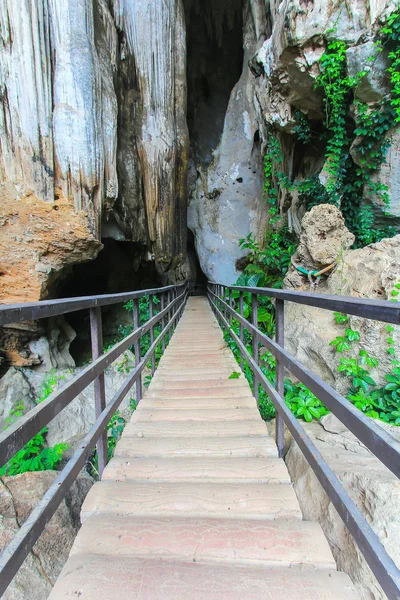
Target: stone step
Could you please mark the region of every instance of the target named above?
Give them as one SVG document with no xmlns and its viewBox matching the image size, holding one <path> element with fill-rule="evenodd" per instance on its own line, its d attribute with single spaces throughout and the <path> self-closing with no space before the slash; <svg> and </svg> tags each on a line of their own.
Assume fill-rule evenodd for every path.
<svg viewBox="0 0 400 600">
<path fill-rule="evenodd" d="M 225 366 L 216 365 L 205 367 L 197 367 L 185 365 L 186 366 L 180 365 L 178 368 L 175 364 L 171 365 L 163 364 L 158 366 L 159 376 L 168 376 L 172 382 L 174 377 L 181 375 L 182 379 L 203 376 L 208 379 L 210 379 L 214 376 L 220 379 L 227 379 L 235 370 L 234 366 L 224 365 Z"/>
<path fill-rule="evenodd" d="M 106 554 L 110 556 L 128 556 L 134 558 L 155 558 L 166 560 L 206 563 L 275 567 L 335 569 L 336 565 L 326 539 L 318 523 L 299 521 L 269 521 L 206 519 L 172 519 L 168 518 L 140 519 L 118 517 L 112 516 L 93 516 L 86 519 L 72 548 L 71 555 L 82 554 Z"/>
<path fill-rule="evenodd" d="M 238 421 L 220 422 L 203 421 L 195 422 L 197 421 L 183 423 L 179 422 L 174 422 L 128 423 L 123 432 L 122 437 L 128 436 L 137 438 L 146 437 L 156 438 L 169 437 L 218 437 L 251 436 L 268 435 L 266 424 L 260 419 Z"/>
<path fill-rule="evenodd" d="M 251 420 L 260 421 L 260 413 L 255 405 L 251 408 L 246 407 L 220 408 L 196 408 L 170 409 L 145 407 L 145 401 L 142 407 L 133 413 L 131 419 L 131 423 L 157 423 L 182 422 L 182 426 L 186 426 L 186 422 L 219 422 Z"/>
<path fill-rule="evenodd" d="M 204 391 L 208 394 L 222 390 L 232 392 L 237 391 L 241 392 L 249 389 L 249 385 L 246 379 L 242 375 L 240 378 L 232 379 L 202 380 L 202 379 L 186 381 L 169 381 L 169 378 L 160 378 L 155 375 L 151 383 L 151 388 L 146 392 L 146 396 L 150 393 L 154 394 L 161 391 L 186 391 L 191 394 L 200 389 Z"/>
<path fill-rule="evenodd" d="M 180 381 L 192 381 L 193 379 L 197 380 L 203 377 L 206 381 L 211 381 L 215 380 L 220 381 L 226 381 L 231 374 L 239 369 L 230 367 L 220 368 L 212 368 L 206 369 L 201 367 L 181 369 L 176 366 L 172 366 L 168 367 L 159 365 L 155 375 L 152 380 L 156 382 L 163 381 L 166 379 L 171 382 Z"/>
<path fill-rule="evenodd" d="M 157 387 L 160 383 L 167 382 L 172 385 L 174 383 L 178 383 L 182 386 L 186 381 L 190 385 L 192 381 L 197 383 L 203 378 L 205 385 L 212 385 L 216 382 L 226 382 L 233 371 L 241 372 L 238 365 L 236 369 L 224 369 L 224 371 L 219 370 L 215 371 L 199 369 L 188 372 L 177 369 L 169 368 L 167 373 L 165 369 L 162 371 L 159 366 L 150 384 L 156 383 Z M 246 381 L 242 373 L 241 378 L 232 381 Z"/>
<path fill-rule="evenodd" d="M 136 437 L 122 436 L 115 449 L 114 456 L 129 457 L 156 457 L 160 456 L 172 458 L 177 456 L 208 457 L 277 457 L 277 450 L 275 442 L 271 437 L 265 436 L 209 437 L 182 437 L 164 438 Z"/>
<path fill-rule="evenodd" d="M 120 481 L 135 480 L 157 482 L 167 481 L 182 482 L 194 482 L 198 481 L 232 483 L 243 481 L 255 483 L 272 483 L 291 484 L 290 478 L 283 460 L 276 458 L 250 458 L 182 457 L 172 458 L 168 457 L 140 458 L 131 458 L 127 456 L 119 456 L 113 458 L 107 466 L 103 474 L 102 480 L 115 480 Z"/>
<path fill-rule="evenodd" d="M 358 600 L 353 587 L 347 575 L 326 569 L 317 571 L 285 568 L 234 567 L 222 565 L 186 563 L 148 559 L 134 559 L 130 557 L 118 556 L 113 557 L 94 554 L 76 554 L 69 559 L 50 595 L 48 600 L 74 599 L 94 600 L 268 600 Z"/>
<path fill-rule="evenodd" d="M 254 408 L 257 406 L 254 398 L 250 397 L 238 397 L 234 394 L 229 397 L 217 397 L 213 398 L 207 397 L 200 397 L 176 398 L 176 397 L 160 399 L 156 396 L 154 398 L 146 396 L 139 404 L 137 410 L 156 408 L 169 409 L 190 409 L 194 408 L 203 409 L 212 408 L 216 409 L 245 408 Z"/>
<path fill-rule="evenodd" d="M 181 369 L 192 368 L 199 368 L 212 367 L 213 369 L 220 368 L 226 368 L 231 369 L 231 373 L 234 369 L 236 364 L 233 358 L 230 360 L 224 357 L 219 358 L 207 357 L 199 359 L 198 357 L 194 358 L 182 358 L 178 360 L 174 357 L 170 358 L 166 357 L 160 363 L 159 368 L 164 369 L 164 368 L 173 366 L 175 369 L 177 366 Z"/>
<path fill-rule="evenodd" d="M 208 397 L 212 399 L 219 397 L 225 398 L 248 397 L 253 398 L 250 388 L 246 381 L 246 384 L 233 387 L 220 386 L 215 388 L 211 386 L 203 388 L 202 387 L 185 389 L 172 387 L 171 385 L 156 389 L 152 386 L 146 393 L 144 399 L 153 398 L 161 399 L 166 398 L 184 399 L 193 398 L 206 398 Z"/>
<path fill-rule="evenodd" d="M 90 515 L 108 514 L 131 516 L 165 517 L 218 518 L 247 518 L 263 520 L 285 519 L 290 520 L 301 520 L 302 516 L 292 485 L 244 483 L 180 483 L 124 482 L 103 480 L 94 484 L 83 504 L 81 514 L 82 522 Z"/>
</svg>

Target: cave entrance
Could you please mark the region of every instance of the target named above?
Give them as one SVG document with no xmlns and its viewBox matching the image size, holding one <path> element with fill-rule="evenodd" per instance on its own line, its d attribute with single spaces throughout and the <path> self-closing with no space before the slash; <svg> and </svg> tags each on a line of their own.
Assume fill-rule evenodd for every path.
<svg viewBox="0 0 400 600">
<path fill-rule="evenodd" d="M 73 266 L 63 286 L 57 290 L 57 297 L 63 298 L 128 292 L 129 291 L 159 287 L 163 285 L 156 270 L 154 261 L 150 262 L 144 261 L 145 251 L 141 246 L 132 242 L 118 241 L 111 239 L 103 239 L 104 248 L 100 252 L 95 260 Z M 67 319 L 69 324 L 77 334 L 70 346 L 70 352 L 77 366 L 84 364 L 91 359 L 90 324 L 88 309 L 68 314 Z M 115 342 L 120 336 L 120 328 L 132 324 L 132 314 L 126 310 L 122 303 L 102 308 L 104 347 L 108 346 Z"/>
<path fill-rule="evenodd" d="M 188 257 L 191 267 L 191 274 L 189 282 L 190 292 L 191 295 L 206 295 L 207 285 L 207 277 L 202 270 L 195 246 L 195 241 L 193 232 L 188 229 L 187 240 L 187 245 Z"/>
<path fill-rule="evenodd" d="M 193 157 L 198 162 L 209 164 L 212 159 L 212 151 L 217 147 L 222 134 L 225 116 L 231 92 L 241 75 L 243 67 L 243 0 L 188 0 L 184 0 L 187 34 L 188 125 Z"/>
</svg>

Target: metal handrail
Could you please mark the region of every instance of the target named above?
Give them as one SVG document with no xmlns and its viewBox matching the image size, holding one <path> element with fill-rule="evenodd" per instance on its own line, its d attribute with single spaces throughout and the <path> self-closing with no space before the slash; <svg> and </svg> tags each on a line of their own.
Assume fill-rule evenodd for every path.
<svg viewBox="0 0 400 600">
<path fill-rule="evenodd" d="M 0 436 L 0 465 L 4 464 L 36 434 L 44 427 L 88 385 L 94 381 L 95 411 L 96 421 L 71 458 L 46 493 L 0 556 L 0 596 L 3 594 L 60 504 L 97 444 L 99 472 L 101 476 L 108 459 L 106 426 L 135 382 L 137 403 L 141 398 L 141 374 L 150 359 L 153 371 L 155 349 L 161 344 L 164 353 L 166 334 L 170 338 L 175 327 L 182 314 L 188 295 L 188 284 L 179 285 L 122 294 L 50 301 L 46 301 L 42 310 L 40 302 L 23 305 L 0 305 L 0 324 L 18 322 L 22 320 L 44 318 L 86 308 L 90 308 L 93 362 L 78 375 L 69 381 L 24 416 Z M 102 355 L 102 333 L 101 306 L 125 302 L 133 299 L 134 331 L 106 353 Z M 106 406 L 104 371 L 114 361 L 132 344 L 135 348 L 135 367 Z M 139 298 L 150 295 L 150 319 L 143 325 L 139 325 Z M 140 357 L 140 338 L 150 331 L 150 346 L 144 357 Z M 153 297 L 161 294 L 161 311 L 153 316 Z M 154 340 L 154 325 L 161 323 L 162 330 Z"/>
<path fill-rule="evenodd" d="M 114 294 L 78 297 L 72 298 L 40 301 L 27 303 L 7 304 L 0 304 L 0 326 L 24 321 L 35 320 L 56 316 L 80 310 L 128 302 L 130 300 L 140 299 L 144 296 L 162 294 L 183 286 L 187 284 L 181 284 L 181 286 L 167 286 L 158 288 Z"/>
<path fill-rule="evenodd" d="M 321 295 L 301 293 L 298 297 L 296 292 L 231 286 L 210 282 L 208 286 L 208 298 L 217 317 L 229 332 L 240 350 L 241 355 L 248 363 L 253 373 L 256 399 L 259 384 L 262 385 L 276 408 L 276 441 L 279 455 L 283 457 L 284 439 L 284 424 L 286 424 L 314 472 L 386 594 L 392 600 L 400 599 L 400 571 L 387 553 L 379 539 L 303 428 L 287 406 L 284 399 L 283 379 L 285 367 L 308 387 L 396 476 L 400 478 L 400 444 L 396 439 L 368 419 L 349 402 L 321 379 L 303 366 L 283 348 L 284 338 L 284 301 L 288 300 L 300 303 L 389 322 L 398 323 L 400 307 L 386 301 L 362 301 L 358 308 L 351 298 L 325 296 L 321 304 Z M 257 329 L 257 295 L 276 297 L 276 309 L 277 343 Z M 259 343 L 264 344 L 276 358 L 277 366 L 276 390 L 259 367 Z M 246 291 L 252 296 L 252 324 L 243 315 L 243 298 Z M 253 336 L 252 356 L 244 345 L 244 328 Z M 239 291 L 239 313 L 234 309 L 232 294 L 234 290 Z M 232 328 L 233 318 L 240 326 L 239 337 Z M 225 301 L 228 291 L 229 302 Z"/>
</svg>

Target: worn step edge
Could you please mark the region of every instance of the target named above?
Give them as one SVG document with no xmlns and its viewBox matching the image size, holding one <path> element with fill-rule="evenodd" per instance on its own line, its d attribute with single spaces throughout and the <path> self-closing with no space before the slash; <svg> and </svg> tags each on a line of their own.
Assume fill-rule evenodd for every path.
<svg viewBox="0 0 400 600">
<path fill-rule="evenodd" d="M 131 516 L 157 516 L 213 518 L 242 518 L 266 520 L 284 519 L 289 520 L 301 520 L 302 516 L 292 485 L 243 483 L 184 483 L 118 482 L 105 480 L 94 484 L 83 503 L 81 514 L 82 523 L 91 514 L 109 514 Z"/>
<path fill-rule="evenodd" d="M 196 407 L 180 409 L 146 408 L 144 402 L 142 407 L 133 413 L 130 422 L 139 424 L 146 423 L 158 423 L 181 422 L 186 424 L 186 422 L 207 422 L 209 423 L 235 421 L 258 421 L 261 419 L 260 414 L 256 406 L 241 408 L 237 407 L 227 408 L 200 408 Z"/>
<path fill-rule="evenodd" d="M 180 561 L 273 567 L 337 569 L 328 543 L 319 524 L 315 522 L 295 521 L 265 521 L 213 519 L 135 519 L 111 516 L 92 516 L 85 521 L 71 550 L 71 555 L 83 553 L 88 554 L 106 554 L 110 556 L 125 556 Z"/>
<path fill-rule="evenodd" d="M 81 554 L 70 557 L 47 600 L 74 599 L 80 597 L 85 600 L 176 600 L 188 599 L 195 600 L 267 600 L 358 600 L 349 576 L 332 570 L 304 571 L 297 569 L 238 567 L 219 565 L 206 565 L 194 563 L 175 563 L 170 561 L 135 559 L 120 556 L 112 558 L 108 556 Z"/>
<path fill-rule="evenodd" d="M 128 423 L 123 432 L 122 437 L 181 437 L 213 437 L 256 436 L 263 435 L 268 436 L 266 425 L 261 419 L 223 422 L 215 421 L 192 421 L 184 423 L 180 422 L 152 422 Z"/>
<path fill-rule="evenodd" d="M 165 458 L 160 457 L 148 458 L 133 458 L 121 455 L 111 459 L 103 473 L 102 480 L 114 480 L 118 481 L 137 480 L 150 481 L 154 483 L 163 481 L 186 482 L 197 482 L 195 481 L 233 483 L 241 481 L 246 481 L 254 483 L 270 483 L 291 484 L 290 476 L 283 460 L 278 458 L 239 458 L 235 457 L 219 458 L 212 457 L 204 458 L 187 457 Z"/>
<path fill-rule="evenodd" d="M 257 436 L 217 437 L 198 437 L 193 438 L 187 437 L 152 438 L 126 437 L 121 438 L 115 449 L 114 456 L 141 457 L 152 457 L 165 456 L 170 458 L 183 456 L 198 457 L 253 457 L 277 457 L 277 450 L 275 442 L 270 436 Z"/>
</svg>

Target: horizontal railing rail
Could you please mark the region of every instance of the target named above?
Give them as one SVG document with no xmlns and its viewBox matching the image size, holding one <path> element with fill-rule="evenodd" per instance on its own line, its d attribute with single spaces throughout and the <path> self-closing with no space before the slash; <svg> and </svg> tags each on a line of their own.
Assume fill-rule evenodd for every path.
<svg viewBox="0 0 400 600">
<path fill-rule="evenodd" d="M 47 301 L 45 310 L 38 309 L 38 302 L 26 306 L 14 305 L 11 311 L 0 306 L 0 323 L 16 322 L 15 317 L 22 315 L 28 319 L 44 318 L 84 308 L 90 308 L 93 362 L 78 375 L 66 383 L 0 435 L 0 458 L 2 466 L 36 434 L 44 427 L 84 389 L 93 381 L 95 385 L 94 392 L 96 421 L 73 455 L 39 503 L 0 556 L 0 597 L 6 589 L 52 517 L 97 444 L 99 478 L 106 465 L 108 456 L 106 426 L 135 382 L 137 403 L 141 398 L 141 374 L 150 360 L 153 374 L 155 367 L 155 351 L 159 345 L 165 351 L 167 334 L 171 338 L 173 330 L 181 316 L 188 296 L 188 285 L 180 285 L 123 294 L 74 299 Z M 101 306 L 133 300 L 133 313 L 134 331 L 107 352 L 102 355 L 102 333 Z M 132 345 L 135 349 L 135 367 L 107 405 L 105 396 L 104 370 Z M 138 301 L 145 296 L 149 296 L 149 321 L 140 325 Z M 144 356 L 140 357 L 140 340 L 147 332 L 150 336 L 150 347 Z M 160 311 L 154 316 L 154 296 L 160 296 Z M 162 331 L 155 337 L 154 328 L 159 323 Z M 6 310 L 8 316 L 1 319 L 1 310 Z M 52 301 L 56 304 L 58 310 L 52 311 Z"/>
<path fill-rule="evenodd" d="M 386 300 L 380 300 L 360 298 L 323 294 L 319 294 L 289 290 L 280 290 L 272 288 L 263 288 L 232 286 L 227 289 L 233 289 L 239 292 L 244 292 L 305 305 L 348 314 L 390 323 L 400 324 L 400 304 L 390 302 Z"/>
<path fill-rule="evenodd" d="M 329 305 L 322 306 L 319 295 L 302 293 L 300 299 L 292 290 L 287 296 L 276 295 L 281 290 L 228 286 L 209 282 L 208 297 L 215 314 L 239 348 L 242 359 L 246 360 L 253 373 L 255 396 L 258 400 L 258 384 L 262 385 L 276 409 L 276 439 L 279 455 L 283 456 L 285 423 L 352 536 L 389 599 L 398 600 L 400 596 L 400 571 L 359 509 L 350 497 L 305 430 L 287 406 L 284 399 L 284 368 L 288 370 L 307 386 L 396 476 L 400 478 L 400 444 L 396 439 L 366 417 L 348 401 L 320 378 L 304 367 L 283 348 L 284 336 L 284 301 L 288 300 L 322 308 L 397 323 L 400 307 L 384 301 L 369 301 L 367 307 L 357 309 L 352 299 L 329 297 Z M 276 342 L 259 330 L 257 322 L 258 295 L 276 298 Z M 276 358 L 277 372 L 275 389 L 259 366 L 259 344 L 265 346 Z M 243 300 L 245 292 L 252 295 L 252 324 L 243 315 Z M 252 337 L 252 355 L 246 348 L 243 335 L 245 328 Z M 235 310 L 232 291 L 239 291 L 239 313 Z M 232 328 L 234 318 L 239 326 L 239 336 Z"/>
<path fill-rule="evenodd" d="M 137 300 L 145 296 L 164 294 L 169 291 L 173 291 L 177 286 L 171 286 L 114 294 L 78 297 L 64 299 L 48 300 L 28 303 L 6 304 L 0 304 L 0 326 L 24 321 L 37 320 L 86 309 L 99 307 L 128 302 L 130 300 Z"/>
</svg>

